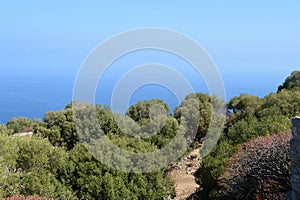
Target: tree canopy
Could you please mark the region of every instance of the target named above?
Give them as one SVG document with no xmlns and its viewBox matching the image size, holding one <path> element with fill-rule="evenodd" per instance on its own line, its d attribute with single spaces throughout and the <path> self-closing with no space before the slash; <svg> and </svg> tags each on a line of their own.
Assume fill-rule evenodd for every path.
<svg viewBox="0 0 300 200">
<path fill-rule="evenodd" d="M 204 158 L 201 166 L 197 171 L 196 175 L 201 181 L 203 189 L 194 194 L 194 198 L 213 199 L 226 199 L 226 195 L 220 191 L 224 191 L 224 185 L 218 184 L 219 177 L 228 169 L 229 159 L 238 152 L 239 146 L 254 138 L 261 137 L 266 137 L 271 134 L 280 134 L 289 130 L 291 125 L 290 118 L 299 114 L 300 108 L 300 86 L 299 88 L 300 75 L 300 71 L 294 71 L 279 88 L 277 93 L 271 93 L 263 98 L 261 98 L 247 94 L 242 94 L 231 99 L 227 105 L 228 113 L 226 125 L 224 132 L 217 145 L 209 155 Z M 278 161 L 283 162 L 283 165 L 288 165 L 287 160 L 283 157 L 278 156 L 277 159 L 283 159 Z M 255 162 L 258 157 L 254 153 L 251 158 L 251 162 Z M 252 169 L 244 173 L 245 177 L 251 176 Z M 277 151 L 287 151 L 283 147 L 279 145 Z M 236 193 L 243 193 L 238 188 L 234 188 Z M 285 174 L 284 178 L 289 179 L 288 175 Z M 272 175 L 276 176 L 276 173 L 282 173 L 277 171 Z M 262 188 L 262 190 L 269 190 L 266 188 Z M 263 187 L 267 187 L 265 184 Z"/>
<path fill-rule="evenodd" d="M 285 80 L 283 84 L 278 87 L 278 92 L 280 92 L 280 91 L 285 89 L 290 90 L 295 88 L 300 87 L 300 71 L 293 71 L 290 76 L 288 76 Z"/>
<path fill-rule="evenodd" d="M 15 118 L 0 126 L 0 198 L 20 195 L 29 196 L 42 196 L 46 198 L 66 199 L 162 199 L 175 196 L 174 183 L 170 177 L 164 177 L 167 167 L 148 173 L 131 173 L 119 171 L 103 164 L 87 148 L 87 144 L 96 144 L 104 136 L 119 148 L 134 153 L 150 153 L 163 149 L 175 138 L 176 134 L 184 135 L 187 141 L 211 143 L 215 134 L 220 138 L 213 150 L 203 159 L 201 165 L 195 175 L 201 182 L 201 190 L 197 191 L 191 198 L 214 199 L 224 199 L 233 194 L 245 194 L 238 180 L 246 184 L 248 177 L 256 173 L 254 165 L 267 170 L 268 164 L 278 162 L 280 168 L 279 173 L 286 168 L 288 160 L 285 156 L 288 149 L 279 142 L 277 146 L 270 146 L 265 150 L 261 150 L 262 143 L 250 143 L 259 138 L 268 138 L 271 133 L 274 141 L 284 137 L 280 134 L 290 129 L 290 118 L 300 113 L 300 72 L 294 71 L 278 89 L 277 93 L 272 93 L 262 98 L 247 94 L 242 94 L 231 99 L 226 106 L 227 110 L 226 123 L 224 127 L 224 108 L 225 102 L 217 97 L 199 93 L 188 95 L 175 110 L 172 115 L 169 106 L 163 101 L 156 99 L 141 101 L 129 107 L 126 115 L 114 114 L 108 106 L 94 105 L 88 103 L 74 102 L 66 106 L 64 110 L 52 112 L 47 112 L 42 120 L 33 120 L 23 117 Z M 29 127 L 33 127 L 33 137 L 16 137 L 15 134 Z M 235 159 L 250 166 L 247 169 L 233 164 Z M 243 147 L 256 144 L 254 151 L 245 152 Z M 108 159 L 114 153 L 106 150 L 102 159 Z M 237 170 L 242 173 L 232 175 L 229 170 Z M 238 177 L 234 181 L 227 176 Z M 273 156 L 269 156 L 271 152 L 278 152 Z M 268 159 L 264 159 L 261 155 L 268 155 Z M 244 158 L 237 155 L 248 155 Z M 283 179 L 288 178 L 285 172 Z M 273 171 L 274 177 L 278 171 Z M 216 127 L 221 126 L 220 132 Z M 143 163 L 150 166 L 152 163 Z M 261 187 L 267 186 L 262 183 Z"/>
</svg>

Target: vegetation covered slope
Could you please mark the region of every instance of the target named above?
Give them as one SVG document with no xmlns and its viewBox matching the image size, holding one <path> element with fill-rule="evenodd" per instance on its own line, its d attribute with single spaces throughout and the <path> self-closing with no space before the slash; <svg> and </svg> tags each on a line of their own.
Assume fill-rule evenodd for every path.
<svg viewBox="0 0 300 200">
<path fill-rule="evenodd" d="M 169 177 L 164 177 L 165 169 L 159 169 L 150 173 L 125 173 L 104 165 L 97 160 L 87 151 L 79 137 L 85 134 L 93 132 L 94 128 L 92 123 L 87 120 L 83 129 L 76 129 L 72 103 L 63 110 L 54 112 L 47 112 L 43 120 L 32 120 L 25 118 L 16 118 L 10 121 L 5 125 L 0 125 L 0 198 L 18 195 L 33 196 L 37 195 L 57 199 L 161 199 L 175 196 L 173 181 Z M 231 185 L 224 180 L 226 170 L 230 169 L 231 157 L 237 153 L 242 144 L 254 138 L 284 132 L 290 128 L 290 118 L 300 112 L 300 91 L 299 82 L 300 72 L 293 72 L 279 88 L 277 93 L 272 93 L 262 99 L 245 93 L 231 99 L 227 106 L 229 112 L 223 134 L 217 145 L 209 155 L 204 158 L 201 166 L 195 175 L 201 182 L 201 189 L 190 198 L 198 199 L 219 199 L 227 197 L 226 187 Z M 193 123 L 190 119 L 199 111 L 200 115 L 194 140 L 200 141 L 204 138 L 211 123 L 222 124 L 221 118 L 215 122 L 211 122 L 212 112 L 212 104 L 216 102 L 221 108 L 223 103 L 215 98 L 201 93 L 196 94 L 198 105 L 189 111 L 189 115 L 183 115 L 184 106 L 192 108 L 188 103 L 191 95 L 187 96 L 180 106 L 176 108 L 172 116 L 167 105 L 163 101 L 155 99 L 147 101 L 139 102 L 128 109 L 126 117 L 116 116 L 123 123 L 127 123 L 131 119 L 140 125 L 142 130 L 154 133 L 152 137 L 135 137 L 133 133 L 127 130 L 135 131 L 134 126 L 129 129 L 122 129 L 117 124 L 115 116 L 108 107 L 85 105 L 87 110 L 93 107 L 96 111 L 94 119 L 105 135 L 116 145 L 123 149 L 133 152 L 151 152 L 161 149 L 167 145 L 177 133 L 180 125 L 186 124 L 185 133 L 193 132 L 192 127 Z M 165 110 L 167 114 L 162 127 L 158 122 L 158 127 L 148 125 L 152 114 L 149 109 L 153 104 Z M 15 137 L 15 134 L 29 127 L 33 127 L 33 137 Z M 85 138 L 89 140 L 97 139 L 98 135 L 94 133 Z M 248 176 L 247 171 L 242 177 Z"/>
<path fill-rule="evenodd" d="M 218 184 L 219 177 L 226 172 L 231 157 L 237 153 L 241 145 L 251 139 L 272 134 L 279 134 L 285 132 L 290 129 L 290 118 L 298 114 L 300 110 L 300 88 L 298 84 L 300 80 L 300 72 L 295 71 L 286 79 L 282 86 L 281 85 L 276 93 L 272 93 L 265 97 L 261 98 L 246 94 L 242 94 L 238 97 L 233 97 L 228 104 L 228 108 L 230 112 L 228 116 L 227 123 L 223 135 L 219 141 L 218 144 L 210 154 L 204 158 L 201 166 L 195 175 L 201 180 L 202 188 L 190 198 L 199 199 L 224 199 L 225 197 L 223 185 Z M 258 159 L 257 155 L 253 155 L 253 160 Z M 251 194 L 247 199 L 255 199 Z M 241 192 L 236 188 L 237 192 Z"/>
<path fill-rule="evenodd" d="M 125 173 L 109 167 L 96 160 L 85 148 L 78 136 L 93 132 L 93 124 L 88 120 L 84 121 L 84 129 L 76 129 L 75 124 L 74 111 L 70 103 L 64 110 L 53 112 L 47 112 L 42 121 L 23 118 L 16 118 L 4 125 L 0 126 L 1 139 L 0 164 L 1 179 L 0 184 L 0 197 L 6 197 L 18 195 L 40 195 L 48 198 L 63 199 L 161 199 L 175 196 L 174 183 L 170 177 L 164 177 L 165 168 L 148 173 Z M 99 105 L 82 104 L 85 113 L 92 109 L 96 110 L 95 120 L 105 135 L 116 145 L 125 150 L 135 152 L 150 152 L 158 150 L 166 146 L 176 134 L 179 128 L 181 116 L 177 109 L 176 118 L 171 115 L 168 106 L 161 100 L 154 99 L 147 101 L 139 102 L 129 108 L 125 117 L 116 116 L 111 112 L 110 108 Z M 127 118 L 131 118 L 147 131 L 154 132 L 153 136 L 143 138 L 135 137 L 118 126 L 115 119 L 120 119 L 122 124 L 126 122 Z M 167 114 L 162 127 L 149 127 L 151 113 L 149 109 L 153 105 L 162 107 Z M 211 107 L 209 95 L 198 94 L 200 109 L 203 110 Z M 15 137 L 16 133 L 31 125 L 34 133 L 32 137 Z M 98 134 L 90 134 L 88 139 L 96 138 Z M 206 116 L 200 123 L 208 123 Z"/>
</svg>

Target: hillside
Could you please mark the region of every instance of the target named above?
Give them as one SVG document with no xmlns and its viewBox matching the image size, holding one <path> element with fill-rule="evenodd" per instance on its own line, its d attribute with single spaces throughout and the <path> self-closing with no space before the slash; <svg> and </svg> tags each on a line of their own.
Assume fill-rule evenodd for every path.
<svg viewBox="0 0 300 200">
<path fill-rule="evenodd" d="M 253 197 L 261 198 L 257 193 L 264 194 L 263 198 L 275 198 L 273 190 L 271 195 L 267 194 L 276 185 L 284 186 L 280 195 L 288 189 L 287 179 L 272 179 L 273 175 L 283 174 L 286 178 L 286 166 L 288 166 L 287 148 L 288 134 L 291 124 L 290 118 L 300 113 L 300 101 L 299 72 L 293 72 L 279 88 L 277 93 L 271 93 L 263 98 L 247 94 L 242 94 L 231 99 L 226 106 L 227 110 L 227 117 L 223 132 L 216 145 L 209 154 L 200 160 L 199 155 L 199 147 L 194 146 L 205 139 L 208 130 L 211 125 L 222 126 L 224 102 L 216 97 L 200 93 L 188 95 L 171 114 L 169 107 L 164 101 L 157 99 L 141 101 L 131 106 L 125 116 L 114 114 L 109 107 L 79 102 L 67 105 L 64 110 L 47 112 L 42 120 L 32 120 L 24 117 L 14 118 L 5 125 L 0 124 L 0 198 L 12 197 L 18 195 L 30 196 L 35 195 L 56 199 L 137 199 L 163 199 L 167 198 L 180 199 L 188 198 L 193 199 L 229 199 L 238 194 L 242 195 L 250 193 Z M 96 159 L 86 147 L 84 142 L 91 142 L 97 145 L 102 134 L 117 147 L 132 153 L 140 153 L 157 152 L 167 146 L 177 134 L 191 142 L 190 148 L 196 147 L 190 153 L 183 151 L 188 154 L 175 163 L 171 162 L 169 166 L 149 172 L 131 173 L 118 170 L 112 166 L 108 166 Z M 120 161 L 119 166 L 126 166 L 137 162 L 134 156 L 124 162 L 118 154 L 109 150 L 104 150 L 101 155 L 101 159 L 111 159 Z M 259 171 L 261 177 L 250 178 L 257 169 L 252 166 L 258 166 L 262 168 L 280 164 L 266 179 L 264 171 Z M 243 186 L 250 182 L 252 192 L 248 193 Z M 156 163 L 158 159 L 141 166 L 150 167 Z M 192 119 L 198 111 L 201 115 L 196 121 Z M 183 148 L 183 143 L 175 143 L 179 149 Z M 29 135 L 32 137 L 14 137 L 17 135 Z M 150 133 L 150 137 L 144 137 L 144 133 Z M 193 138 L 187 137 L 190 133 L 194 133 Z M 101 128 L 102 132 L 96 132 L 97 128 Z M 117 123 L 126 124 L 125 128 Z M 153 106 L 159 110 L 150 110 Z M 78 118 L 83 120 L 78 124 Z M 277 152 L 273 156 L 270 152 Z M 172 152 L 165 156 L 168 158 Z M 205 140 L 209 145 L 210 140 Z M 239 166 L 244 163 L 243 167 Z"/>
</svg>

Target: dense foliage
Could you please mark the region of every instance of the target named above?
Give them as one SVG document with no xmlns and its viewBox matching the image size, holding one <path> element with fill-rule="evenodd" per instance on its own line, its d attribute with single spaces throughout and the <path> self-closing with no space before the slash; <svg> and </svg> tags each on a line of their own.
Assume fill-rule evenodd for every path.
<svg viewBox="0 0 300 200">
<path fill-rule="evenodd" d="M 129 108 L 125 116 L 113 113 L 109 107 L 84 103 L 67 105 L 64 110 L 53 112 L 47 112 L 42 120 L 32 120 L 25 118 L 14 118 L 5 125 L 0 124 L 0 198 L 22 195 L 27 196 L 42 196 L 46 198 L 65 199 L 160 199 L 175 196 L 173 181 L 168 177 L 164 177 L 165 169 L 160 169 L 150 173 L 126 173 L 109 167 L 98 161 L 86 148 L 86 144 L 96 141 L 103 136 L 107 137 L 111 142 L 122 149 L 136 153 L 145 153 L 157 151 L 167 146 L 177 133 L 183 134 L 190 142 L 202 142 L 204 137 L 206 143 L 212 142 L 211 136 L 222 134 L 213 128 L 223 124 L 223 102 L 216 97 L 200 93 L 188 95 L 176 109 L 172 115 L 167 104 L 157 99 L 139 102 Z M 243 186 L 256 187 L 254 194 L 264 191 L 273 183 L 279 180 L 281 184 L 288 182 L 286 169 L 288 162 L 286 145 L 280 145 L 281 134 L 278 138 L 273 135 L 271 139 L 254 139 L 284 132 L 290 128 L 290 118 L 300 112 L 300 72 L 293 72 L 279 88 L 277 93 L 272 93 L 263 98 L 245 94 L 232 98 L 227 106 L 228 110 L 224 131 L 216 146 L 204 159 L 196 175 L 201 184 L 201 189 L 190 198 L 199 199 L 231 199 L 237 194 L 241 194 L 235 199 L 243 199 L 248 191 Z M 18 133 L 30 127 L 33 131 L 33 137 L 17 137 Z M 278 175 L 275 173 L 283 173 L 282 180 L 265 178 Z M 265 168 L 276 161 L 278 165 L 278 170 Z M 113 153 L 107 152 L 102 159 L 108 158 Z M 287 184 L 280 189 L 285 190 L 289 188 Z M 253 176 L 257 171 L 262 176 Z M 272 174 L 268 174 L 271 169 Z"/>
<path fill-rule="evenodd" d="M 293 71 L 290 76 L 288 76 L 283 84 L 278 87 L 278 92 L 279 92 L 284 89 L 288 89 L 288 90 L 298 87 L 300 87 L 300 71 Z"/>
<path fill-rule="evenodd" d="M 173 196 L 172 180 L 168 179 L 164 179 L 162 170 L 145 174 L 132 174 L 118 171 L 110 168 L 102 164 L 93 157 L 81 144 L 77 144 L 70 152 L 66 175 L 64 177 L 67 186 L 68 184 L 76 194 L 79 199 L 152 199 L 160 199 L 167 195 Z"/>
<path fill-rule="evenodd" d="M 47 112 L 44 118 L 42 123 L 40 123 L 34 127 L 34 133 L 39 136 L 44 138 L 48 138 L 48 139 L 52 145 L 65 148 L 68 150 L 72 149 L 74 146 L 79 140 L 74 123 L 74 118 L 72 109 L 67 107 L 65 110 L 54 112 Z"/>
<path fill-rule="evenodd" d="M 24 117 L 20 117 L 18 118 L 14 118 L 10 121 L 7 122 L 7 133 L 10 135 L 16 133 L 21 132 L 25 129 L 29 127 L 31 127 L 35 124 L 39 123 L 40 122 L 39 119 L 32 120 L 28 118 Z"/>
<path fill-rule="evenodd" d="M 201 166 L 197 172 L 196 175 L 201 182 L 202 189 L 192 196 L 193 198 L 204 199 L 224 199 L 224 185 L 217 184 L 219 177 L 226 172 L 230 158 L 235 154 L 236 154 L 240 146 L 251 139 L 272 134 L 277 134 L 282 133 L 290 129 L 290 118 L 298 114 L 300 110 L 300 89 L 299 85 L 300 79 L 299 72 L 293 72 L 286 80 L 283 85 L 277 93 L 272 93 L 265 97 L 261 98 L 246 94 L 242 94 L 238 97 L 233 97 L 228 104 L 228 114 L 226 126 L 224 134 L 219 141 L 218 144 L 210 154 L 204 158 Z M 278 156 L 278 161 L 287 164 L 287 160 L 283 157 Z M 259 159 L 255 153 L 252 157 L 252 162 Z M 239 188 L 236 188 L 235 192 L 240 193 Z M 287 149 L 283 149 L 280 145 L 280 151 L 284 151 Z M 249 170 L 249 174 L 245 172 L 247 176 L 251 175 Z M 262 190 L 267 190 L 267 188 L 262 188 Z M 285 178 L 289 178 L 287 174 Z"/>
<path fill-rule="evenodd" d="M 1 157 L 0 168 L 0 197 L 7 197 L 21 194 L 24 195 L 40 195 L 46 197 L 69 199 L 74 197 L 72 193 L 67 186 L 63 184 L 59 177 L 64 173 L 65 165 L 65 160 L 68 156 L 66 152 L 62 149 L 57 147 L 54 147 L 45 139 L 25 137 L 14 137 L 2 136 L 0 139 L 0 147 L 1 145 L 0 153 Z"/>
<path fill-rule="evenodd" d="M 199 111 L 200 112 L 196 113 L 196 109 L 194 109 L 194 112 L 188 114 L 190 115 L 188 119 L 186 119 L 187 123 L 193 121 L 189 118 L 199 118 L 198 127 L 196 131 L 196 136 L 195 134 L 194 140 L 199 141 L 206 136 L 207 131 L 209 126 L 211 122 L 212 106 L 212 100 L 210 96 L 206 94 L 197 93 L 196 96 L 198 100 L 198 107 L 197 111 Z M 187 106 L 188 102 L 189 99 L 194 97 L 194 95 L 192 94 L 186 97 L 182 102 L 180 106 L 176 107 L 175 111 L 174 112 L 174 117 L 179 121 L 177 122 L 181 122 L 182 116 L 182 107 Z M 192 125 L 188 125 L 188 127 L 193 127 Z M 197 116 L 197 114 L 199 115 L 199 117 L 195 117 Z"/>
<path fill-rule="evenodd" d="M 98 161 L 79 143 L 74 146 L 70 151 L 66 151 L 65 148 L 55 147 L 46 139 L 42 139 L 36 136 L 30 137 L 16 137 L 2 136 L 0 139 L 0 146 L 2 147 L 0 151 L 1 158 L 0 167 L 0 197 L 5 197 L 17 195 L 39 195 L 50 198 L 61 199 L 119 199 L 123 198 L 130 199 L 160 199 L 166 196 L 174 196 L 173 183 L 171 179 L 163 177 L 164 171 L 160 170 L 151 173 L 139 174 L 130 174 L 112 169 L 102 164 Z"/>
<path fill-rule="evenodd" d="M 0 151 L 1 158 L 0 163 L 0 197 L 5 197 L 17 195 L 40 195 L 46 197 L 58 199 L 161 199 L 167 196 L 174 196 L 174 185 L 172 180 L 168 177 L 164 177 L 164 168 L 150 173 L 144 173 L 134 174 L 118 171 L 104 165 L 94 158 L 85 148 L 79 136 L 83 139 L 85 134 L 92 138 L 97 136 L 97 132 L 92 132 L 95 128 L 93 123 L 87 117 L 82 128 L 79 123 L 75 126 L 74 110 L 71 105 L 67 105 L 65 110 L 54 112 L 47 112 L 42 122 L 33 123 L 24 118 L 14 119 L 6 125 L 0 125 L 1 141 L 0 146 L 3 147 Z M 101 105 L 82 104 L 82 110 L 76 114 L 80 113 L 82 118 L 92 115 L 90 112 L 95 111 L 95 122 L 101 129 L 104 135 L 108 136 L 113 143 L 126 150 L 136 152 L 152 152 L 164 146 L 176 133 L 178 126 L 178 121 L 167 113 L 165 123 L 157 132 L 153 137 L 147 138 L 138 138 L 125 134 L 125 130 L 121 130 L 117 124 L 116 119 L 128 121 L 128 117 L 116 117 L 107 106 L 102 109 Z M 165 103 L 159 100 L 150 100 L 143 103 L 140 102 L 132 106 L 129 110 L 133 118 L 142 124 L 151 123 L 148 109 L 157 103 L 169 112 L 168 108 Z M 19 130 L 23 129 L 23 121 L 30 122 L 25 126 L 34 126 L 34 137 L 11 137 L 10 135 L 15 132 L 15 127 Z M 134 118 L 133 113 L 140 113 L 141 109 L 149 114 L 138 115 L 139 117 Z"/>
</svg>

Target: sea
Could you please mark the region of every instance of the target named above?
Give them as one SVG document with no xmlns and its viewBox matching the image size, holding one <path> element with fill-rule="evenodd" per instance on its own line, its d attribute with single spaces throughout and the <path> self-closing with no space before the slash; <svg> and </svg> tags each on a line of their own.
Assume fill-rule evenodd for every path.
<svg viewBox="0 0 300 200">
<path fill-rule="evenodd" d="M 57 111 L 65 108 L 66 105 L 72 102 L 73 90 L 74 84 L 76 79 L 76 75 L 65 76 L 57 75 L 38 75 L 27 73 L 27 75 L 19 74 L 14 74 L 2 75 L 0 81 L 0 123 L 6 124 L 10 120 L 15 117 L 27 117 L 32 119 L 37 118 L 43 119 L 46 112 L 51 111 Z M 112 111 L 123 114 L 130 105 L 142 100 L 148 100 L 154 98 L 162 99 L 168 104 L 172 113 L 176 106 L 180 105 L 181 100 L 167 88 L 156 84 L 149 84 L 136 89 L 131 95 L 130 100 L 119 99 L 120 108 L 116 105 Z M 271 92 L 275 92 L 281 80 L 275 81 L 271 79 L 267 81 L 262 78 L 260 80 L 265 82 L 262 85 L 259 78 L 252 82 L 246 81 L 242 76 L 240 80 L 233 79 L 229 76 L 225 76 L 223 77 L 226 94 L 226 101 L 228 102 L 233 96 L 237 96 L 241 93 L 247 93 L 262 97 Z M 109 79 L 100 86 L 98 88 L 95 94 L 95 100 L 93 103 L 104 105 L 111 106 L 111 94 L 117 79 L 117 77 Z M 196 92 L 209 93 L 204 83 L 191 77 L 191 84 Z"/>
</svg>

